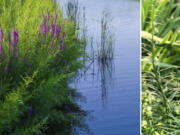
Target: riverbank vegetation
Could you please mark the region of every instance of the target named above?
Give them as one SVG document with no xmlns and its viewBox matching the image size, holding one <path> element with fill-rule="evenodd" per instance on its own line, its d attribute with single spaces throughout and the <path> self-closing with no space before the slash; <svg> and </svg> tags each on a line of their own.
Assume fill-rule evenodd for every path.
<svg viewBox="0 0 180 135">
<path fill-rule="evenodd" d="M 180 135 L 180 72 L 180 23 L 180 3 L 174 0 L 142 0 L 142 30 L 141 34 L 142 38 L 142 133 L 145 135 Z"/>
<path fill-rule="evenodd" d="M 5 135 L 39 135 L 60 134 L 68 135 L 74 133 L 76 125 L 81 127 L 85 126 L 81 122 L 85 114 L 74 101 L 75 91 L 68 87 L 68 82 L 71 77 L 75 75 L 77 70 L 82 67 L 82 62 L 78 59 L 82 54 L 83 47 L 79 39 L 77 39 L 75 26 L 73 20 L 63 17 L 62 12 L 56 2 L 52 0 L 2 0 L 0 3 L 0 109 L 0 134 Z"/>
</svg>

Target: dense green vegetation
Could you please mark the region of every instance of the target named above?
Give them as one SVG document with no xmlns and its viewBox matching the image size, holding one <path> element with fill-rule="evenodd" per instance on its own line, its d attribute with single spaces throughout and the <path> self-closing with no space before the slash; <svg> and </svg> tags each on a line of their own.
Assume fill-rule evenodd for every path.
<svg viewBox="0 0 180 135">
<path fill-rule="evenodd" d="M 76 72 L 82 65 L 78 59 L 82 54 L 82 45 L 77 38 L 74 22 L 69 19 L 64 19 L 61 11 L 55 1 L 51 0 L 1 0 L 0 3 L 0 135 L 38 135 L 42 134 L 65 135 L 73 134 L 75 126 L 83 126 L 81 123 L 81 119 L 86 114 L 75 104 L 73 96 L 75 94 L 73 90 L 68 87 L 68 80 L 77 73 Z"/>
<path fill-rule="evenodd" d="M 143 0 L 142 3 L 142 66 L 142 131 L 143 135 L 180 135 L 180 3 L 174 0 Z"/>
</svg>

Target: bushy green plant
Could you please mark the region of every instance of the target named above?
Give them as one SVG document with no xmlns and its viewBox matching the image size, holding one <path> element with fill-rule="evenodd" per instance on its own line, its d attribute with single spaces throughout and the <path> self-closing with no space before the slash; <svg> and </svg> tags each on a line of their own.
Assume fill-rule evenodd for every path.
<svg viewBox="0 0 180 135">
<path fill-rule="evenodd" d="M 179 115 L 180 109 L 180 95 L 179 88 L 180 80 L 179 67 L 180 63 L 179 59 L 180 47 L 179 41 L 180 37 L 179 29 L 180 23 L 179 24 L 180 11 L 180 5 L 176 1 L 164 0 L 143 0 L 142 3 L 142 91 L 142 133 L 145 135 L 179 135 L 180 133 L 179 126 L 180 128 L 180 119 Z"/>
<path fill-rule="evenodd" d="M 51 0 L 2 0 L 0 3 L 0 19 L 1 37 L 2 55 L 0 55 L 0 130 L 0 134 L 5 135 L 19 135 L 62 134 L 67 135 L 73 133 L 74 127 L 79 126 L 83 127 L 81 120 L 85 114 L 75 103 L 73 98 L 71 95 L 72 90 L 68 86 L 68 79 L 75 75 L 77 70 L 82 66 L 81 61 L 78 60 L 82 53 L 82 45 L 76 35 L 76 29 L 73 22 L 68 19 L 64 19 L 60 10 L 55 2 Z"/>
</svg>

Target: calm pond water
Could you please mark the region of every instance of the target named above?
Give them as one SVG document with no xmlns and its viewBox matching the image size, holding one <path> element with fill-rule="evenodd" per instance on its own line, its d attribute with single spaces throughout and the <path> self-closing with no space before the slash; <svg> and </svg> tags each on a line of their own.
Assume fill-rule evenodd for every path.
<svg viewBox="0 0 180 135">
<path fill-rule="evenodd" d="M 90 111 L 90 115 L 87 117 L 86 122 L 92 132 L 96 135 L 140 135 L 140 121 L 139 123 L 140 115 L 140 59 L 140 34 L 139 30 L 140 24 L 140 5 L 138 1 L 132 0 L 79 0 L 80 5 L 86 7 L 86 12 L 88 31 L 88 37 L 94 37 L 95 41 L 99 38 L 101 29 L 100 24 L 100 20 L 102 15 L 102 11 L 105 10 L 110 12 L 113 19 L 111 23 L 113 28 L 111 30 L 114 34 L 115 42 L 114 59 L 113 64 L 113 69 L 110 77 L 105 70 L 98 70 L 98 67 L 96 63 L 90 67 L 85 76 L 81 78 L 76 82 L 71 85 L 86 98 L 86 102 L 78 101 L 78 104 L 85 110 Z M 79 131 L 79 135 L 86 135 L 86 132 Z M 59 0 L 62 2 L 67 0 Z"/>
</svg>

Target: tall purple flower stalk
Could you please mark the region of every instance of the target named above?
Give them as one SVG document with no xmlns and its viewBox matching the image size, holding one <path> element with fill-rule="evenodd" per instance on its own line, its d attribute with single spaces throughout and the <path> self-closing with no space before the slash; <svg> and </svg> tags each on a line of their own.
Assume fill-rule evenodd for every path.
<svg viewBox="0 0 180 135">
<path fill-rule="evenodd" d="M 56 34 L 57 38 L 59 38 L 61 30 L 61 26 L 59 24 L 56 28 Z"/>
<path fill-rule="evenodd" d="M 10 54 L 13 56 L 18 57 L 19 54 L 18 45 L 17 45 L 19 41 L 19 35 L 16 29 L 14 28 L 12 31 L 12 35 L 9 33 L 8 33 L 9 47 Z"/>
<path fill-rule="evenodd" d="M 43 12 L 42 17 L 42 24 L 40 28 L 40 33 L 46 36 L 49 32 L 50 31 L 49 26 L 51 27 L 51 49 L 52 47 L 54 50 L 55 46 L 55 45 L 58 41 L 59 45 L 59 49 L 61 50 L 64 50 L 65 45 L 64 44 L 65 33 L 61 33 L 63 34 L 60 36 L 61 30 L 61 25 L 57 24 L 58 19 L 58 15 L 57 12 L 54 16 L 52 24 L 49 24 L 50 20 L 50 16 L 49 12 L 45 15 Z"/>
<path fill-rule="evenodd" d="M 4 36 L 2 28 L 0 28 L 0 56 L 4 55 L 3 54 L 3 48 L 2 44 L 3 40 L 3 34 Z"/>
<path fill-rule="evenodd" d="M 46 14 L 42 13 L 42 24 L 40 28 L 40 33 L 43 34 L 47 35 L 49 32 L 49 24 L 50 16 L 49 11 L 46 16 L 44 15 Z"/>
</svg>

